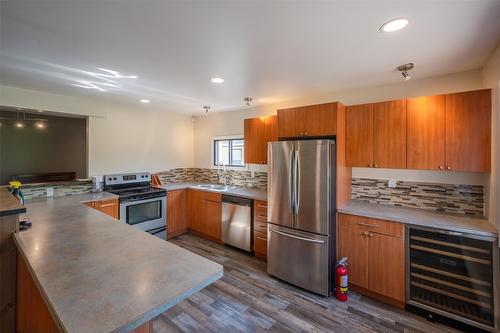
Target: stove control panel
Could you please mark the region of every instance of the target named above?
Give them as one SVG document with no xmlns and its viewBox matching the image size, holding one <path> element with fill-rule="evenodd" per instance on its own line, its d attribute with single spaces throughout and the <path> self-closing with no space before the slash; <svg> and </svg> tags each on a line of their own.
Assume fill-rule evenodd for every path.
<svg viewBox="0 0 500 333">
<path fill-rule="evenodd" d="M 134 173 L 120 174 L 116 174 L 108 175 L 104 176 L 104 181 L 106 185 L 130 184 L 137 183 L 151 182 L 151 177 L 150 173 L 146 172 L 142 173 Z"/>
</svg>

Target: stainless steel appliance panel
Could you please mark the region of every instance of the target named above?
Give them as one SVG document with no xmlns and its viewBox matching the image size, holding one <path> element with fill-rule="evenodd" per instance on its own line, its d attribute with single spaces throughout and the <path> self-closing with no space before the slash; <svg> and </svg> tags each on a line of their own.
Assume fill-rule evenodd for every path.
<svg viewBox="0 0 500 333">
<path fill-rule="evenodd" d="M 334 196 L 330 196 L 330 177 L 335 174 L 335 166 L 334 159 L 335 153 L 334 146 L 334 142 L 330 140 L 303 140 L 295 142 L 295 182 L 296 186 L 295 193 L 295 221 L 294 228 L 299 230 L 311 232 L 325 235 L 329 234 L 329 229 L 330 205 L 333 201 Z"/>
<path fill-rule="evenodd" d="M 292 227 L 294 219 L 293 208 L 293 197 L 294 193 L 293 189 L 294 185 L 293 181 L 294 141 L 277 141 L 268 143 L 268 159 L 269 163 L 268 184 L 268 222 L 278 225 Z"/>
<path fill-rule="evenodd" d="M 325 296 L 329 295 L 329 285 L 331 272 L 329 272 L 329 236 L 317 235 L 288 228 L 276 226 L 271 224 L 268 227 L 268 258 L 273 258 L 268 263 L 268 273 L 295 285 L 300 287 Z"/>
<path fill-rule="evenodd" d="M 251 200 L 242 198 L 227 196 L 223 196 L 222 199 L 221 229 L 221 236 L 223 243 L 236 247 L 249 252 L 252 250 L 251 247 L 252 232 L 251 223 L 252 219 L 251 214 L 252 209 Z"/>
<path fill-rule="evenodd" d="M 120 221 L 136 227 L 146 231 L 166 226 L 166 196 L 158 197 L 149 199 L 120 202 Z"/>
</svg>

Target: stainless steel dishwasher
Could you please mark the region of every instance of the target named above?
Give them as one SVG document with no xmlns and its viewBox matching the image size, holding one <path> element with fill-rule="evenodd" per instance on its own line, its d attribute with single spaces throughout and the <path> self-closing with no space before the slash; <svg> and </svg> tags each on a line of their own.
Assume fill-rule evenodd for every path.
<svg viewBox="0 0 500 333">
<path fill-rule="evenodd" d="M 221 228 L 222 240 L 225 244 L 233 246 L 249 252 L 252 251 L 251 243 L 252 237 L 252 200 L 233 196 L 223 195 L 222 198 L 222 209 Z"/>
</svg>

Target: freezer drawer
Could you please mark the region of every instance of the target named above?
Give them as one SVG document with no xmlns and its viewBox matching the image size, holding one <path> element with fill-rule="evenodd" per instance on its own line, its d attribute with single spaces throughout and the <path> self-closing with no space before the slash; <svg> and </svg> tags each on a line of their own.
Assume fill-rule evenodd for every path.
<svg viewBox="0 0 500 333">
<path fill-rule="evenodd" d="M 322 295 L 329 296 L 331 291 L 330 285 L 329 256 L 329 240 L 328 236 L 318 235 L 269 224 L 268 239 L 268 273 L 292 284 Z"/>
</svg>

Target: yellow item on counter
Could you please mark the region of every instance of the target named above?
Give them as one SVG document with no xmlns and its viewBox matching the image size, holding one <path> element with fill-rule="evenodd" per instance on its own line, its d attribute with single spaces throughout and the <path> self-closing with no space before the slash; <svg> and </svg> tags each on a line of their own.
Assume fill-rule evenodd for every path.
<svg viewBox="0 0 500 333">
<path fill-rule="evenodd" d="M 21 187 L 22 183 L 18 181 L 10 181 L 9 183 L 10 187 L 15 188 L 16 188 L 16 189 Z"/>
</svg>

